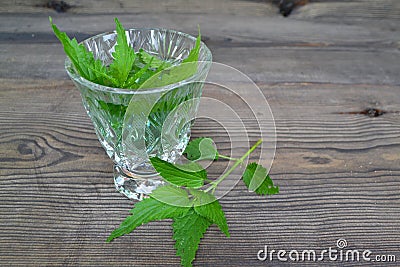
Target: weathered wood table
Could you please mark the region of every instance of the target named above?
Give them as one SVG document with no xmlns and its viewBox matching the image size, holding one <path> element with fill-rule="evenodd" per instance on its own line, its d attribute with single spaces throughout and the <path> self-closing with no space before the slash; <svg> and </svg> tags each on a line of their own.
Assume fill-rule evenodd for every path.
<svg viewBox="0 0 400 267">
<path fill-rule="evenodd" d="M 393 254 L 398 262 L 375 263 L 333 260 L 326 256 L 323 262 L 307 260 L 297 265 L 398 266 L 400 258 L 400 6 L 397 0 L 365 1 L 313 1 L 296 8 L 287 18 L 281 15 L 274 1 L 198 1 L 174 0 L 160 1 L 66 1 L 73 7 L 58 6 L 60 14 L 46 6 L 46 1 L 26 1 L 1 1 L 0 10 L 0 266 L 103 266 L 179 266 L 179 259 L 175 254 L 169 221 L 155 222 L 138 228 L 134 233 L 107 244 L 105 239 L 127 214 L 133 203 L 115 191 L 112 179 L 112 163 L 101 147 L 81 103 L 80 95 L 64 71 L 64 54 L 61 46 L 52 33 L 48 21 L 49 14 L 61 28 L 81 40 L 91 35 L 114 28 L 113 18 L 117 16 L 126 27 L 164 27 L 195 34 L 199 23 L 205 41 L 212 51 L 215 61 L 230 65 L 249 75 L 261 89 L 271 106 L 276 122 L 278 141 L 271 175 L 282 190 L 280 194 L 270 197 L 260 197 L 246 191 L 241 182 L 221 200 L 230 226 L 231 238 L 225 238 L 214 226 L 207 232 L 198 251 L 194 266 L 272 266 L 293 263 L 288 257 L 289 251 L 337 249 L 337 239 L 347 240 L 347 250 L 372 251 L 371 260 L 393 261 Z M 223 151 L 227 146 L 218 127 L 201 121 L 193 128 L 193 137 L 207 135 L 215 139 Z M 258 261 L 256 254 L 266 246 L 271 250 L 286 250 L 288 262 L 279 261 L 275 253 L 272 261 Z"/>
</svg>

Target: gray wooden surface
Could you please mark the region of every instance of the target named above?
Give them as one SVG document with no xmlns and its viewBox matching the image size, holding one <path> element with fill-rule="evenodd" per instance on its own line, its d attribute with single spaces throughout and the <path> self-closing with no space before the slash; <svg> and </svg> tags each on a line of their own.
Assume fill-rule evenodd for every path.
<svg viewBox="0 0 400 267">
<path fill-rule="evenodd" d="M 81 40 L 93 34 L 114 29 L 113 18 L 117 16 L 126 27 L 165 27 L 195 34 L 199 23 L 205 41 L 212 51 L 215 60 L 235 67 L 249 75 L 262 90 L 270 105 L 276 121 L 278 139 L 275 159 L 270 174 L 281 188 L 281 194 L 271 197 L 259 197 L 247 192 L 242 184 L 238 184 L 221 202 L 225 210 L 232 238 L 225 238 L 214 226 L 207 232 L 201 243 L 194 266 L 277 266 L 291 264 L 277 261 L 259 262 L 256 253 L 266 245 L 272 249 L 298 250 L 335 248 L 337 239 L 347 239 L 349 249 L 370 249 L 373 254 L 396 255 L 398 263 L 368 263 L 377 266 L 398 266 L 400 259 L 400 35 L 400 6 L 397 0 L 329 1 L 312 1 L 295 9 L 288 17 L 281 16 L 275 1 L 203 1 L 169 0 L 160 2 L 146 1 L 66 1 L 73 7 L 62 14 L 43 6 L 47 1 L 32 0 L 28 1 L 3 1 L 0 5 L 0 170 L 0 266 L 179 266 L 179 258 L 175 256 L 169 221 L 157 222 L 140 227 L 132 234 L 107 245 L 104 240 L 128 213 L 133 204 L 114 190 L 112 178 L 112 162 L 105 154 L 82 107 L 79 94 L 63 70 L 64 52 L 51 32 L 47 18 L 50 14 L 60 28 Z M 222 128 L 200 119 L 193 128 L 193 136 L 211 136 L 224 152 L 227 147 Z M 366 262 L 343 262 L 325 260 L 323 265 L 340 266 L 366 266 Z M 321 262 L 301 262 L 298 266 L 308 265 L 321 266 Z M 367 116 L 375 109 L 385 114 L 375 117 Z M 244 118 L 251 125 L 255 123 L 251 118 Z"/>
</svg>

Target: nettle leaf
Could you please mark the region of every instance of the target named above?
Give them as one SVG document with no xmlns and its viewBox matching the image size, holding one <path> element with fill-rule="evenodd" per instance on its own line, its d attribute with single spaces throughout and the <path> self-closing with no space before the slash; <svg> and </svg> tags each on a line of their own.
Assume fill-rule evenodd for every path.
<svg viewBox="0 0 400 267">
<path fill-rule="evenodd" d="M 107 103 L 101 100 L 97 100 L 98 103 L 100 107 L 103 111 L 105 111 L 108 116 L 109 121 L 112 127 L 120 137 L 121 134 L 122 136 L 123 119 L 127 109 L 127 106 L 123 105 L 119 105 L 111 103 Z"/>
<path fill-rule="evenodd" d="M 172 225 L 174 234 L 173 235 L 173 239 L 176 241 L 175 246 L 176 250 L 176 254 L 181 257 L 181 262 L 182 266 L 188 267 L 192 266 L 192 262 L 195 258 L 196 253 L 201 239 L 208 228 L 212 223 L 211 221 L 195 212 L 192 207 L 188 212 L 183 215 L 179 217 L 175 217 Z"/>
<path fill-rule="evenodd" d="M 100 60 L 96 60 L 94 66 L 88 66 L 89 71 L 91 72 L 90 77 L 93 77 L 94 74 L 97 78 L 90 78 L 89 80 L 94 82 L 100 84 L 107 86 L 113 86 L 119 82 L 113 77 L 108 74 L 107 73 L 106 69 L 103 65 L 103 64 Z"/>
<path fill-rule="evenodd" d="M 107 239 L 106 242 L 109 242 L 118 237 L 129 233 L 139 226 L 149 222 L 154 221 L 173 218 L 181 216 L 187 213 L 190 207 L 182 207 L 170 205 L 150 197 L 136 203 L 134 207 L 131 211 L 132 215 L 128 216 L 121 224 L 118 228 L 113 231 Z M 157 192 L 157 188 L 156 190 L 153 192 Z"/>
<path fill-rule="evenodd" d="M 204 172 L 204 168 L 199 163 L 192 161 L 187 162 L 189 163 L 181 164 L 174 164 L 174 165 L 183 170 L 191 172 L 200 172 L 204 175 L 203 176 L 205 175 L 205 179 L 207 178 L 207 174 L 205 173 Z"/>
<path fill-rule="evenodd" d="M 189 53 L 188 57 L 183 60 L 182 63 L 193 62 L 197 62 L 199 57 L 200 50 L 201 44 L 201 36 L 200 29 L 199 27 L 198 37 L 197 35 L 195 46 Z"/>
<path fill-rule="evenodd" d="M 204 185 L 204 180 L 207 179 L 207 172 L 203 169 L 199 171 L 190 171 L 184 168 L 186 167 L 179 168 L 179 164 L 175 164 L 175 165 L 163 160 L 156 157 L 150 159 L 153 166 L 156 170 L 164 179 L 166 181 L 176 186 L 185 186 L 191 188 L 198 188 Z"/>
<path fill-rule="evenodd" d="M 165 69 L 166 68 L 171 67 L 172 65 L 171 63 L 161 59 L 158 57 L 154 55 L 149 54 L 149 53 L 142 49 L 139 50 L 139 54 L 141 61 L 145 64 L 150 64 L 150 68 L 156 69 L 160 68 L 160 67 Z"/>
<path fill-rule="evenodd" d="M 117 18 L 115 18 L 117 37 L 117 43 L 115 47 L 115 51 L 113 53 L 114 60 L 109 67 L 109 72 L 118 82 L 117 87 L 123 88 L 125 83 L 132 68 L 136 55 L 132 47 L 129 46 L 127 39 L 126 32 L 122 25 Z"/>
<path fill-rule="evenodd" d="M 171 185 L 165 185 L 167 186 L 162 186 L 153 191 L 150 196 L 155 199 L 161 202 L 163 202 L 169 205 L 181 207 L 190 207 L 193 205 L 193 201 L 189 200 L 188 194 L 187 191 L 181 188 Z"/>
<path fill-rule="evenodd" d="M 249 191 L 253 191 L 260 195 L 271 195 L 279 193 L 279 187 L 274 185 L 272 180 L 269 176 L 266 169 L 262 166 L 256 163 L 251 163 L 247 165 L 247 166 L 245 171 L 243 175 L 243 180 L 246 186 L 248 187 Z"/>
<path fill-rule="evenodd" d="M 49 17 L 50 23 L 54 33 L 63 45 L 64 50 L 66 54 L 70 59 L 72 63 L 79 75 L 90 81 L 97 83 L 101 83 L 108 82 L 108 80 L 105 81 L 105 77 L 98 73 L 105 73 L 106 69 L 102 63 L 99 59 L 95 60 L 93 53 L 87 50 L 83 44 L 79 44 L 75 38 L 71 39 L 68 36 L 65 32 L 61 32 L 53 22 L 51 17 Z"/>
<path fill-rule="evenodd" d="M 182 60 L 181 64 L 177 65 L 169 65 L 169 67 L 167 63 L 159 66 L 156 73 L 152 77 L 148 79 L 139 87 L 140 89 L 160 87 L 180 82 L 185 80 L 191 77 L 196 73 L 198 65 L 198 60 L 200 51 L 201 43 L 201 35 L 199 29 L 199 34 L 196 40 L 195 46 L 190 50 L 188 57 Z"/>
<path fill-rule="evenodd" d="M 128 77 L 126 82 L 125 83 L 125 87 L 128 88 L 136 88 L 140 85 L 141 81 L 141 79 L 145 74 L 149 72 L 149 69 L 151 65 L 152 61 L 151 59 L 143 68 L 138 69 L 136 73 L 134 73 Z"/>
<path fill-rule="evenodd" d="M 198 62 L 188 62 L 186 63 L 182 63 L 179 65 L 174 65 L 168 68 L 156 72 L 155 74 L 145 81 L 144 81 L 140 87 L 140 89 L 155 88 L 165 86 L 176 83 L 181 82 L 193 76 L 196 72 Z"/>
<path fill-rule="evenodd" d="M 190 191 L 194 198 L 194 210 L 200 215 L 206 218 L 217 225 L 224 234 L 229 237 L 230 236 L 226 219 L 225 215 L 219 202 L 215 197 L 215 196 L 209 193 L 203 192 L 205 191 L 191 189 Z"/>
<path fill-rule="evenodd" d="M 218 158 L 218 153 L 216 148 L 214 147 L 213 142 L 211 138 L 207 138 L 201 137 L 203 138 L 197 138 L 190 141 L 183 152 L 189 160 L 217 160 Z"/>
</svg>

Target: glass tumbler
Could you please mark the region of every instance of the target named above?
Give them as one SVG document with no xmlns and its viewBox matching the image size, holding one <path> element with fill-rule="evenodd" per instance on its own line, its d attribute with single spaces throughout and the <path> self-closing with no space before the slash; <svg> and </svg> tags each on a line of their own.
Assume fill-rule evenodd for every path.
<svg viewBox="0 0 400 267">
<path fill-rule="evenodd" d="M 136 90 L 130 89 L 113 88 L 93 83 L 80 76 L 69 59 L 66 59 L 65 67 L 68 74 L 80 92 L 85 109 L 93 123 L 96 134 L 107 154 L 114 162 L 114 182 L 117 189 L 129 198 L 139 200 L 163 183 L 151 164 L 149 158 L 156 156 L 169 162 L 175 162 L 182 154 L 190 138 L 190 131 L 198 105 L 205 79 L 211 66 L 212 56 L 210 51 L 205 44 L 201 43 L 198 61 L 191 75 L 180 81 L 170 84 L 161 86 L 141 88 Z M 191 49 L 195 46 L 196 38 L 187 34 L 167 29 L 128 29 L 126 33 L 126 38 L 135 51 L 143 50 L 175 65 L 179 65 L 182 60 L 188 56 Z M 97 35 L 82 42 L 88 50 L 93 52 L 95 58 L 102 60 L 106 66 L 111 64 L 116 43 L 116 32 L 110 32 Z M 152 79 L 162 78 L 161 75 L 168 73 L 167 69 L 158 75 Z M 173 112 L 180 105 L 179 112 Z"/>
</svg>

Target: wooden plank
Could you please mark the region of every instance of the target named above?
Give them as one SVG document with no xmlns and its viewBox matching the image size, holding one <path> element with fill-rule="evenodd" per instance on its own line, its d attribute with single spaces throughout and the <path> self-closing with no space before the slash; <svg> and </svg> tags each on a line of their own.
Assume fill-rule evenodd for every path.
<svg viewBox="0 0 400 267">
<path fill-rule="evenodd" d="M 298 19 L 310 19 L 322 21 L 339 21 L 360 24 L 369 19 L 372 25 L 375 20 L 391 20 L 395 23 L 400 21 L 400 3 L 396 0 L 381 0 L 377 1 L 373 0 L 345 1 L 339 1 L 315 1 L 315 3 L 312 1 L 306 5 L 302 6 L 291 14 L 292 17 Z M 393 24 L 394 27 L 397 24 Z"/>
<path fill-rule="evenodd" d="M 317 21 L 305 21 L 272 17 L 258 17 L 246 15 L 235 16 L 223 14 L 217 16 L 205 14 L 178 14 L 162 16 L 150 13 L 151 14 L 115 14 L 127 28 L 144 27 L 148 28 L 155 27 L 171 28 L 193 34 L 197 34 L 197 26 L 200 25 L 203 35 L 213 40 L 223 40 L 230 37 L 230 42 L 265 43 L 297 43 L 301 42 L 320 43 L 327 45 L 354 44 L 362 46 L 378 43 L 390 44 L 394 41 L 399 41 L 400 35 L 398 27 L 392 28 L 378 28 L 373 24 L 351 25 L 341 25 L 334 22 L 330 23 L 321 23 Z M 18 34 L 29 34 L 33 43 L 36 37 L 31 34 L 38 35 L 39 42 L 52 42 L 56 40 L 52 35 L 48 20 L 48 14 L 16 14 L 1 14 L 0 19 L 0 33 L 7 34 L 2 36 L 9 38 L 1 38 L 2 42 L 18 42 Z M 54 21 L 62 30 L 74 35 L 77 34 L 83 37 L 115 29 L 114 16 L 105 14 L 70 15 L 54 14 L 52 16 Z M 398 44 L 396 43 L 391 46 L 398 48 Z M 11 38 L 12 33 L 16 34 L 15 38 Z"/>
<path fill-rule="evenodd" d="M 195 34 L 196 24 L 201 21 L 204 40 L 212 50 L 215 60 L 238 68 L 257 81 L 280 82 L 309 82 L 399 84 L 398 75 L 399 46 L 400 34 L 389 29 L 378 30 L 367 25 L 359 26 L 336 26 L 328 24 L 243 16 L 238 20 L 233 20 L 228 16 L 210 16 L 194 15 L 194 19 L 190 20 L 191 15 L 179 15 L 172 17 L 139 15 L 133 16 L 123 15 L 120 19 L 128 25 L 147 26 L 162 26 L 176 29 Z M 49 29 L 47 17 L 39 15 L 24 16 L 12 14 L 0 17 L 0 63 L 9 67 L 0 70 L 0 77 L 50 78 L 54 79 L 67 77 L 63 69 L 64 54 L 60 45 Z M 112 20 L 106 15 L 95 15 L 91 16 L 75 16 L 54 18 L 62 29 L 72 34 L 76 34 L 80 40 L 101 31 L 110 30 L 114 27 Z M 30 50 L 29 56 L 19 52 Z M 13 21 L 21 21 L 17 28 Z M 217 29 L 214 25 L 221 25 Z"/>
<path fill-rule="evenodd" d="M 87 0 L 83 1 L 79 0 L 64 1 L 72 8 L 67 9 L 65 13 L 72 14 L 108 14 L 112 13 L 117 14 L 131 13 L 136 15 L 145 13 L 158 14 L 195 14 L 220 15 L 224 14 L 244 16 L 245 15 L 256 17 L 275 17 L 280 16 L 278 8 L 279 1 L 275 0 L 255 1 L 221 0 L 217 1 L 207 0 L 200 1 L 190 0 L 165 0 L 161 4 L 156 1 L 152 1 L 138 0 L 134 1 L 124 0 Z M 309 3 L 294 9 L 290 16 L 291 19 L 312 20 L 324 21 L 343 22 L 354 24 L 363 24 L 365 20 L 380 21 L 384 20 L 393 22 L 393 27 L 395 27 L 395 22 L 400 19 L 400 8 L 398 0 L 356 0 L 352 1 L 340 0 L 321 1 L 315 0 L 313 1 L 302 1 Z M 47 0 L 16 0 L 3 2 L 0 6 L 0 13 L 9 14 L 15 13 L 36 14 L 56 14 L 55 10 L 46 7 Z"/>
<path fill-rule="evenodd" d="M 242 1 L 220 0 L 219 1 L 207 0 L 198 1 L 192 0 L 166 0 L 161 3 L 157 1 L 153 1 L 137 0 L 133 1 L 127 0 L 69 0 L 65 1 L 71 8 L 67 9 L 66 13 L 71 14 L 114 14 L 118 13 L 145 14 L 149 13 L 156 14 L 163 14 L 167 13 L 172 14 L 178 13 L 191 14 L 212 14 L 216 15 L 227 14 L 233 14 L 257 16 L 277 15 L 277 7 L 261 2 Z M 47 0 L 13 0 L 0 4 L 0 13 L 18 13 L 39 14 L 41 13 L 56 14 L 55 10 L 46 7 Z"/>
<path fill-rule="evenodd" d="M 320 171 L 317 167 L 321 167 L 326 170 L 337 171 L 348 168 L 355 169 L 365 161 L 364 157 L 354 158 L 355 154 L 371 151 L 382 151 L 382 155 L 374 156 L 374 161 L 383 168 L 390 169 L 394 161 L 400 160 L 398 154 L 386 155 L 383 151 L 390 146 L 396 151 L 399 139 L 398 115 L 400 112 L 398 104 L 399 100 L 398 87 L 383 86 L 377 91 L 375 86 L 359 85 L 280 84 L 275 86 L 260 85 L 271 104 L 276 119 L 279 140 L 278 150 L 314 149 L 321 154 L 321 149 L 326 150 L 328 162 L 324 164 L 315 163 L 307 172 Z M 35 161 L 35 168 L 44 169 L 53 165 L 69 167 L 76 160 L 86 162 L 88 152 L 103 156 L 98 164 L 91 163 L 91 172 L 106 160 L 98 144 L 92 130 L 91 124 L 84 111 L 78 92 L 70 82 L 53 82 L 33 80 L 28 84 L 18 83 L 14 80 L 3 80 L 2 84 L 8 86 L 9 90 L 2 90 L 1 101 L 3 143 L 6 145 L 2 147 L 3 170 L 13 172 L 19 168 L 24 169 L 25 163 Z M 353 113 L 372 107 L 388 111 L 383 116 L 375 119 L 364 115 L 357 115 Z M 311 156 L 304 156 L 303 160 L 290 167 L 297 172 L 302 172 L 307 164 L 313 164 Z M 31 99 L 25 100 L 24 104 L 29 106 L 29 113 L 21 112 L 18 103 L 26 94 L 36 96 Z M 206 135 L 210 128 L 200 123 L 194 131 L 199 135 Z M 205 96 L 217 97 L 213 87 L 206 87 Z M 35 137 L 33 142 L 24 137 L 16 138 L 17 134 Z M 24 151 L 28 153 L 19 161 L 15 160 Z M 40 100 L 51 97 L 53 106 L 47 101 Z M 227 144 L 223 139 L 219 138 L 221 145 Z M 37 147 L 41 145 L 49 148 L 44 150 Z M 219 131 L 219 127 L 210 127 L 214 131 Z M 44 118 L 39 119 L 37 114 L 43 114 Z M 63 153 L 67 147 L 73 150 Z M 318 141 L 324 138 L 330 139 L 323 142 Z M 29 153 L 38 153 L 36 158 Z M 22 131 L 29 125 L 29 131 Z M 243 120 L 252 120 L 249 116 Z M 69 169 L 61 169 L 61 173 Z M 358 92 L 364 92 L 360 97 Z M 14 119 L 9 119 L 12 113 Z M 290 153 L 287 157 L 294 157 Z M 340 163 L 350 165 L 346 167 Z M 217 109 L 215 106 L 208 109 Z M 320 99 L 317 103 L 314 99 Z"/>
<path fill-rule="evenodd" d="M 349 49 L 339 49 L 301 48 L 297 49 L 275 48 L 270 49 L 258 48 L 253 48 L 250 50 L 246 48 L 225 49 L 221 48 L 213 49 L 216 61 L 235 67 L 247 74 L 256 82 L 265 81 L 269 83 L 282 82 L 356 83 L 385 84 L 399 84 L 398 74 L 400 69 L 398 62 L 400 58 L 398 51 L 373 52 L 360 49 L 351 50 Z"/>
<path fill-rule="evenodd" d="M 398 253 L 400 212 L 399 182 L 400 144 L 398 105 L 399 101 L 398 86 L 382 86 L 379 91 L 372 85 L 293 84 L 260 85 L 271 105 L 276 118 L 278 137 L 278 150 L 271 174 L 282 189 L 281 194 L 265 199 L 246 192 L 244 186 L 240 184 L 221 201 L 227 215 L 232 237 L 227 239 L 214 227 L 205 235 L 197 255 L 196 265 L 229 266 L 266 266 L 256 259 L 257 252 L 266 245 L 278 249 L 317 249 L 334 247 L 337 239 L 343 237 L 355 248 L 368 248 L 377 253 Z M 78 91 L 68 81 L 26 80 L 1 80 L 0 109 L 0 152 L 1 163 L 0 170 L 0 265 L 109 265 L 178 266 L 179 260 L 175 255 L 169 222 L 159 222 L 140 227 L 135 233 L 109 244 L 103 243 L 108 234 L 126 215 L 132 204 L 113 189 L 111 160 L 106 157 L 92 130 L 92 126 L 81 105 Z M 195 136 L 207 135 L 216 139 L 224 152 L 226 140 L 221 139 L 221 128 L 200 120 L 193 131 Z M 393 111 L 376 118 L 351 114 L 337 114 L 344 111 L 357 111 L 375 103 L 380 108 Z M 361 266 L 355 262 L 346 266 Z M 206 95 L 217 93 L 205 91 Z"/>
<path fill-rule="evenodd" d="M 400 78 L 398 74 L 400 70 L 400 54 L 396 49 L 368 50 L 370 49 L 319 47 L 250 47 L 232 47 L 228 48 L 215 46 L 211 44 L 210 48 L 214 56 L 214 61 L 230 65 L 249 75 L 255 82 L 266 81 L 270 83 L 289 82 L 350 83 L 391 84 L 396 85 L 400 84 Z M 8 45 L 0 44 L 0 63 L 9 67 L 0 69 L 0 77 L 6 78 L 31 78 L 68 79 L 64 69 L 65 56 L 60 44 L 55 43 L 38 45 L 22 44 Z M 32 52 L 29 56 L 19 53 L 28 49 Z"/>
</svg>

